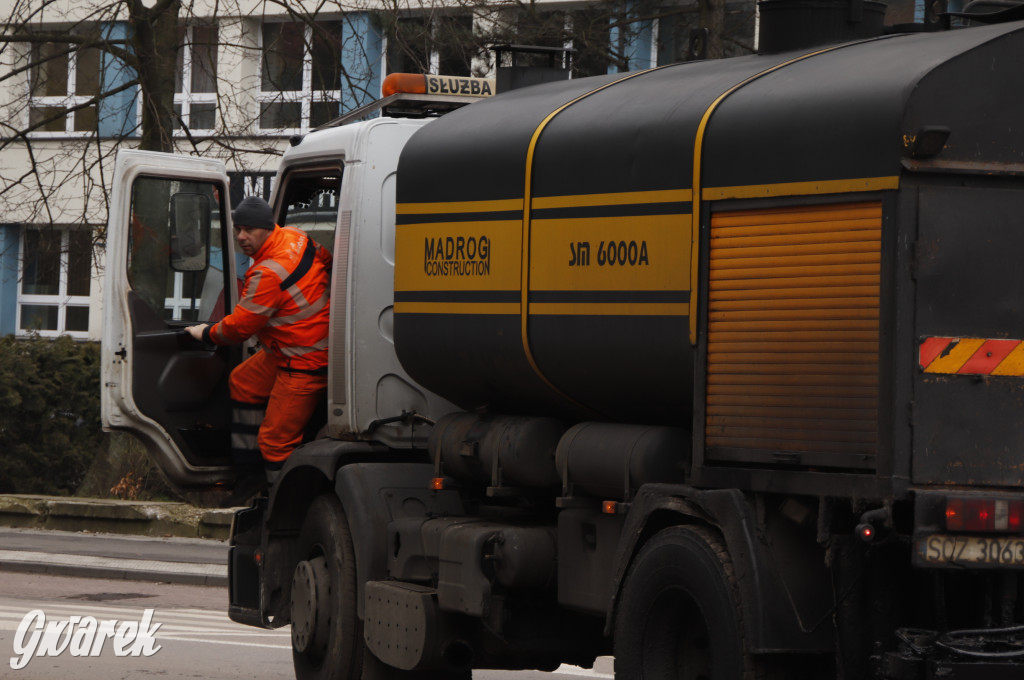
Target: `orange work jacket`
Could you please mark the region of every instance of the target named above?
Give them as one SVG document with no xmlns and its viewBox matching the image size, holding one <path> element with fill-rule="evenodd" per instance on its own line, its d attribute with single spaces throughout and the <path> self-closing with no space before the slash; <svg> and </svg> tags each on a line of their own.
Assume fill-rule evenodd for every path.
<svg viewBox="0 0 1024 680">
<path fill-rule="evenodd" d="M 275 357 L 282 368 L 303 372 L 318 372 L 327 367 L 329 319 L 329 286 L 332 255 L 301 230 L 293 227 L 276 227 L 253 258 L 255 262 L 247 271 L 241 299 L 231 314 L 207 329 L 208 339 L 217 345 L 238 344 L 255 335 L 265 350 Z"/>
</svg>

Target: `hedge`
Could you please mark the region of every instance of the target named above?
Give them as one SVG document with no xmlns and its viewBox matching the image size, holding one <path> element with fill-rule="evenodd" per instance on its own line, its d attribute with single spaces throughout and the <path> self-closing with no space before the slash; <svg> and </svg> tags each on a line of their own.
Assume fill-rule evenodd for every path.
<svg viewBox="0 0 1024 680">
<path fill-rule="evenodd" d="M 99 347 L 97 343 L 77 342 L 65 336 L 54 340 L 38 338 L 19 339 L 8 336 L 0 338 L 0 493 L 21 493 L 67 495 L 74 494 L 105 443 L 100 423 Z"/>
</svg>

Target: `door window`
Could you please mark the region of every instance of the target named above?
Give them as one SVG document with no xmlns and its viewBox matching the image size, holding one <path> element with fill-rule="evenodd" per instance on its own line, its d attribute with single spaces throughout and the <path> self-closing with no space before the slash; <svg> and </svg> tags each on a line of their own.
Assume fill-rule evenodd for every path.
<svg viewBox="0 0 1024 680">
<path fill-rule="evenodd" d="M 224 292 L 223 252 L 226 246 L 221 218 L 220 190 L 214 183 L 142 177 L 133 184 L 128 260 L 128 276 L 130 285 L 155 313 L 168 322 L 201 322 L 217 321 L 227 313 Z"/>
<path fill-rule="evenodd" d="M 296 227 L 306 232 L 313 240 L 333 253 L 336 226 L 338 221 L 339 201 L 342 173 L 341 168 L 336 166 L 321 169 L 292 172 L 285 177 L 284 196 L 282 212 L 278 220 L 279 225 Z"/>
</svg>

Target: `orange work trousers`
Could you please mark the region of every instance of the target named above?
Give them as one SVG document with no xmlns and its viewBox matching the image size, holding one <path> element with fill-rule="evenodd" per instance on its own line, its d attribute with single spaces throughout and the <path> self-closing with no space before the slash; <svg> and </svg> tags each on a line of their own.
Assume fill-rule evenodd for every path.
<svg viewBox="0 0 1024 680">
<path fill-rule="evenodd" d="M 304 430 L 327 387 L 327 376 L 289 371 L 278 365 L 278 361 L 267 352 L 261 350 L 232 370 L 229 381 L 230 394 L 234 408 L 232 447 L 236 454 L 257 448 L 266 462 L 282 463 L 302 440 Z M 265 413 L 259 421 L 265 404 Z"/>
</svg>

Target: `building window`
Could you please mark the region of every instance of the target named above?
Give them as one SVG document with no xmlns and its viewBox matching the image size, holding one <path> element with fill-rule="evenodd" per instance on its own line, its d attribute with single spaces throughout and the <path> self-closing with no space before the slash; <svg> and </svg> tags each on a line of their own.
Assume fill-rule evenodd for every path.
<svg viewBox="0 0 1024 680">
<path fill-rule="evenodd" d="M 164 318 L 171 320 L 181 320 L 199 322 L 199 306 L 206 272 L 203 272 L 174 272 L 172 277 L 167 278 L 168 289 L 164 304 Z"/>
<path fill-rule="evenodd" d="M 655 45 L 657 64 L 662 65 L 679 62 L 704 59 L 710 57 L 705 53 L 708 41 L 703 38 L 699 14 L 695 6 L 689 4 L 660 6 L 658 14 Z M 721 36 L 722 58 L 750 54 L 755 48 L 755 5 L 747 2 L 728 0 L 725 5 Z M 893 5 L 889 3 L 886 18 L 891 16 Z"/>
<path fill-rule="evenodd" d="M 387 72 L 426 73 L 459 76 L 471 76 L 474 58 L 482 51 L 475 44 L 472 15 L 439 15 L 431 17 L 402 17 L 393 22 L 387 33 L 387 46 L 386 50 Z"/>
<path fill-rule="evenodd" d="M 67 43 L 43 43 L 32 45 L 30 52 L 29 87 L 29 125 L 34 133 L 44 136 L 86 135 L 97 131 L 98 120 L 96 98 L 100 91 L 101 71 L 101 52 L 96 46 L 78 46 Z M 99 43 L 99 33 L 83 35 Z"/>
<path fill-rule="evenodd" d="M 261 85 L 259 95 L 259 127 L 266 131 L 291 132 L 305 132 L 338 117 L 340 110 L 342 79 L 342 21 L 320 21 L 313 26 L 302 23 L 264 23 L 261 35 Z"/>
<path fill-rule="evenodd" d="M 85 338 L 89 327 L 92 252 L 91 232 L 86 230 L 61 231 L 26 228 L 22 236 L 17 328 L 19 334 L 35 333 L 51 337 L 63 334 Z"/>
<path fill-rule="evenodd" d="M 212 131 L 216 126 L 217 94 L 217 53 L 218 37 L 216 25 L 195 25 L 182 29 L 177 62 L 175 88 L 175 112 L 179 118 L 179 133 L 183 134 L 182 122 L 190 131 Z"/>
<path fill-rule="evenodd" d="M 506 19 L 498 23 L 491 41 L 517 44 L 572 49 L 568 64 L 556 64 L 560 66 L 569 66 L 573 78 L 608 74 L 613 64 L 610 48 L 610 32 L 612 16 L 607 8 L 583 8 L 571 10 L 542 10 L 532 5 L 528 5 L 508 14 Z M 516 64 L 522 66 L 547 66 L 549 57 L 545 54 L 525 54 L 517 55 Z"/>
</svg>

